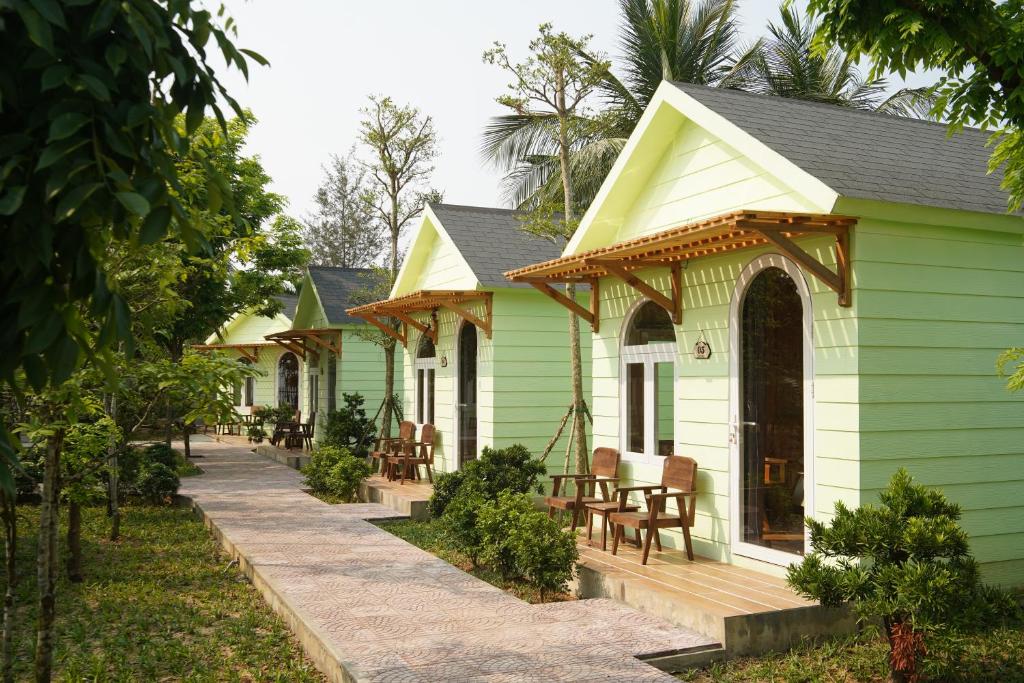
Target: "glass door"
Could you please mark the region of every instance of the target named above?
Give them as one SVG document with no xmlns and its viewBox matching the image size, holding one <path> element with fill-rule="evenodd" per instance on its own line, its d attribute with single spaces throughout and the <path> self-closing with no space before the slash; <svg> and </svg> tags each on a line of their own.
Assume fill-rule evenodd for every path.
<svg viewBox="0 0 1024 683">
<path fill-rule="evenodd" d="M 805 547 L 804 504 L 805 448 L 805 358 L 804 310 L 801 295 L 793 279 L 781 268 L 767 267 L 751 280 L 743 299 L 740 317 L 740 420 L 739 431 L 741 540 L 745 543 L 786 553 L 802 555 Z"/>
<path fill-rule="evenodd" d="M 459 335 L 458 384 L 458 450 L 460 467 L 467 462 L 477 458 L 477 329 L 473 324 L 463 323 Z"/>
</svg>

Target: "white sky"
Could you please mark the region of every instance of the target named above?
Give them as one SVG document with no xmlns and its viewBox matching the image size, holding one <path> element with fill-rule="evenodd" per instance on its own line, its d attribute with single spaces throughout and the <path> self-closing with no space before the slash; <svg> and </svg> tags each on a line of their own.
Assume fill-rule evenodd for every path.
<svg viewBox="0 0 1024 683">
<path fill-rule="evenodd" d="M 387 94 L 400 103 L 412 104 L 433 117 L 442 143 L 431 185 L 443 191 L 446 202 L 500 207 L 499 175 L 483 163 L 478 152 L 481 132 L 489 117 L 503 112 L 493 99 L 503 92 L 508 79 L 495 66 L 483 64 L 481 54 L 497 39 L 507 44 L 515 59 L 524 54 L 540 23 L 548 21 L 572 35 L 593 34 L 592 46 L 616 58 L 618 7 L 617 0 L 518 0 L 512 2 L 437 0 L 289 0 L 223 0 L 238 25 L 238 46 L 256 50 L 271 62 L 267 69 L 253 63 L 248 84 L 236 71 L 224 75 L 230 91 L 242 105 L 251 109 L 259 121 L 250 134 L 248 152 L 257 154 L 274 181 L 271 188 L 289 198 L 289 213 L 300 218 L 312 208 L 312 197 L 331 153 L 344 154 L 356 140 L 360 110 L 370 93 Z M 768 20 L 777 18 L 776 0 L 740 0 L 744 34 L 749 42 L 764 34 Z M 915 79 L 915 85 L 926 84 L 928 79 Z"/>
</svg>

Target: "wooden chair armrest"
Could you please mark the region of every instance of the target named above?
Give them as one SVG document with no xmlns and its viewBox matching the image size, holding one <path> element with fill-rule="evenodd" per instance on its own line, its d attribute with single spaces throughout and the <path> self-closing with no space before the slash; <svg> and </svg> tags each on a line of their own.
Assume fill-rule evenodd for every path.
<svg viewBox="0 0 1024 683">
<path fill-rule="evenodd" d="M 616 492 L 622 492 L 647 491 L 651 491 L 654 489 L 659 489 L 664 487 L 658 485 L 647 485 L 643 486 L 617 487 Z"/>
<path fill-rule="evenodd" d="M 677 499 L 677 506 L 681 508 L 680 512 L 681 516 L 685 511 L 688 525 L 693 527 L 695 519 L 695 500 L 697 495 L 696 491 L 679 491 L 675 492 L 668 492 L 654 493 L 648 496 L 648 506 L 653 509 L 661 501 L 673 498 Z M 684 503 L 681 499 L 690 498 L 689 504 Z"/>
</svg>

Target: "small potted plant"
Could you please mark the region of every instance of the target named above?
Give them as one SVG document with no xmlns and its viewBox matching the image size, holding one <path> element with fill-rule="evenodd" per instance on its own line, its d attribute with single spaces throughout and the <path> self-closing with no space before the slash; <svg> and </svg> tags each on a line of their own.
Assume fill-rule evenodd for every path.
<svg viewBox="0 0 1024 683">
<path fill-rule="evenodd" d="M 261 443 L 265 436 L 262 424 L 253 424 L 248 427 L 247 434 L 249 443 Z"/>
</svg>

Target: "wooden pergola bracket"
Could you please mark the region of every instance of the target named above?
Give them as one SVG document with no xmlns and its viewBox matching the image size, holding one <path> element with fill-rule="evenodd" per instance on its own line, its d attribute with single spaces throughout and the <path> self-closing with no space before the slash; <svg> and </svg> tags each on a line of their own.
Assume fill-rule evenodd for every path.
<svg viewBox="0 0 1024 683">
<path fill-rule="evenodd" d="M 318 361 L 320 349 L 325 350 L 339 356 L 342 352 L 342 342 L 341 331 L 333 328 L 321 328 L 319 329 L 300 329 L 290 330 L 269 334 L 265 338 L 300 356 L 305 360 L 309 357 L 314 361 Z"/>
<path fill-rule="evenodd" d="M 412 327 L 429 336 L 434 344 L 438 343 L 438 322 L 436 313 L 439 308 L 449 310 L 480 329 L 490 339 L 492 333 L 493 293 L 488 291 L 466 290 L 420 290 L 410 294 L 349 309 L 347 314 L 365 319 L 406 346 L 408 341 L 408 327 Z M 484 308 L 484 316 L 480 317 L 462 306 L 482 301 Z M 382 321 L 383 317 L 389 317 L 401 323 L 404 328 L 401 334 Z M 412 317 L 412 313 L 428 311 L 431 316 L 430 324 L 421 322 Z"/>
<path fill-rule="evenodd" d="M 852 303 L 848 285 L 849 281 L 848 233 L 836 234 L 836 252 L 838 268 L 838 272 L 834 272 L 798 245 L 781 230 L 760 227 L 756 230 L 768 241 L 787 256 L 809 271 L 827 286 L 837 293 L 839 306 L 849 307 Z"/>
<path fill-rule="evenodd" d="M 633 288 L 649 299 L 663 308 L 670 314 L 673 323 L 678 325 L 682 323 L 681 289 L 678 282 L 680 272 L 678 268 L 673 265 L 671 272 L 672 286 L 671 284 L 672 298 L 667 297 L 631 272 L 626 270 L 619 262 L 599 259 L 587 259 L 584 263 L 600 266 L 609 274 L 614 276 Z"/>
<path fill-rule="evenodd" d="M 485 315 L 485 319 L 481 319 L 469 311 L 456 304 L 449 302 L 442 302 L 439 306 L 452 312 L 484 332 L 485 336 L 490 339 L 492 334 L 491 321 L 491 316 L 489 310 Z M 488 305 L 490 300 L 488 299 Z"/>
<path fill-rule="evenodd" d="M 365 320 L 379 329 L 386 334 L 394 339 L 404 347 L 407 347 L 407 335 L 401 333 L 386 323 L 382 321 L 376 316 L 371 314 L 362 316 Z"/>
<path fill-rule="evenodd" d="M 259 351 L 262 346 L 267 346 L 273 344 L 266 344 L 252 343 L 250 344 L 194 344 L 191 348 L 201 351 L 230 350 L 237 351 L 239 354 L 253 363 L 257 363 L 259 359 Z"/>
<path fill-rule="evenodd" d="M 590 282 L 591 290 L 591 298 L 589 304 L 589 309 L 585 308 L 565 294 L 552 287 L 548 282 L 539 280 L 524 280 L 536 289 L 590 324 L 594 332 L 599 332 L 599 322 L 598 287 L 596 279 Z"/>
</svg>

